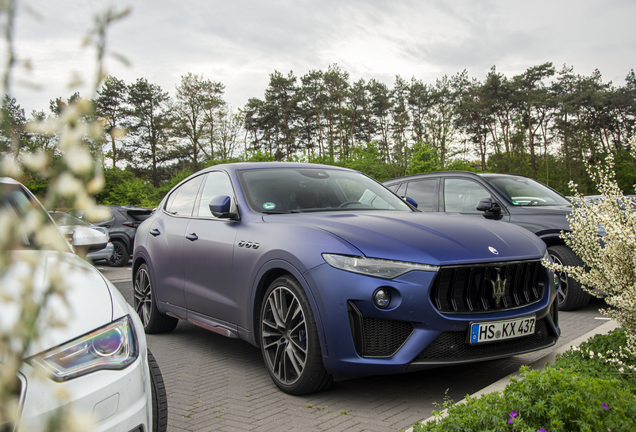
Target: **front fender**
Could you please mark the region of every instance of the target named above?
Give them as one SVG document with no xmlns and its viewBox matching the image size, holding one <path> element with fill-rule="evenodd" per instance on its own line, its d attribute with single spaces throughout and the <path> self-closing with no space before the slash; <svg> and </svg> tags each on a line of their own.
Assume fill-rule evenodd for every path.
<svg viewBox="0 0 636 432">
<path fill-rule="evenodd" d="M 263 264 L 259 269 L 255 276 L 251 291 L 250 299 L 250 303 L 253 307 L 253 313 L 248 316 L 248 328 L 253 330 L 248 337 L 249 342 L 260 347 L 258 322 L 257 319 L 260 313 L 260 307 L 262 294 L 267 290 L 268 286 L 263 286 L 262 281 L 267 280 L 267 276 L 271 271 L 288 273 L 296 279 L 303 289 L 312 309 L 319 337 L 321 349 L 323 356 L 328 356 L 328 348 L 326 342 L 325 332 L 321 314 L 311 287 L 301 271 L 289 262 L 282 259 L 272 259 Z"/>
</svg>

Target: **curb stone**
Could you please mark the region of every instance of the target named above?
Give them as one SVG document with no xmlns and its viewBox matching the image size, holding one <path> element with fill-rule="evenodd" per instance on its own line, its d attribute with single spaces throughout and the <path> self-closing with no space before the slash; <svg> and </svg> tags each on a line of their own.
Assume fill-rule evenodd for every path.
<svg viewBox="0 0 636 432">
<path fill-rule="evenodd" d="M 545 355 L 528 366 L 533 370 L 544 368 L 547 363 L 554 363 L 557 354 L 562 354 L 574 346 L 578 346 L 592 337 L 598 334 L 606 334 L 619 327 L 617 321 L 611 320 L 565 345 L 558 348 Z M 476 398 L 482 395 L 496 391 L 503 391 L 510 380 L 511 377 L 520 375 L 517 371 L 484 388 L 469 397 Z M 419 422 L 423 424 L 435 419 L 435 415 L 430 417 Z M 447 417 L 447 410 L 441 411 L 441 417 Z M 465 398 L 455 404 L 462 404 L 466 402 Z M 413 426 L 403 432 L 413 432 Z"/>
</svg>

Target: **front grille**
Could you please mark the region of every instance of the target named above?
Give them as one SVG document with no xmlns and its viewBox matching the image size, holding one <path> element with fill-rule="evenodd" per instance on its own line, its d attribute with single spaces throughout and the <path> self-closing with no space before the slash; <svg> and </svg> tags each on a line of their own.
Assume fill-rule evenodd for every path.
<svg viewBox="0 0 636 432">
<path fill-rule="evenodd" d="M 362 357 L 389 357 L 395 354 L 402 346 L 410 336 L 414 329 L 413 325 L 409 322 L 369 317 L 363 316 L 352 302 L 348 302 L 348 309 L 352 335 L 357 353 Z"/>
<path fill-rule="evenodd" d="M 448 314 L 464 314 L 498 312 L 526 306 L 537 302 L 542 299 L 547 285 L 546 272 L 540 261 L 525 261 L 523 262 L 497 263 L 493 264 L 441 267 L 434 281 L 430 294 L 432 302 L 439 311 Z"/>
<path fill-rule="evenodd" d="M 511 340 L 484 344 L 471 345 L 466 342 L 467 336 L 467 332 L 443 332 L 425 349 L 416 357 L 413 363 L 431 363 L 459 361 L 499 356 L 510 355 L 542 348 L 550 345 L 557 339 L 549 335 L 545 320 L 545 318 L 537 321 L 534 334 L 529 336 Z"/>
</svg>

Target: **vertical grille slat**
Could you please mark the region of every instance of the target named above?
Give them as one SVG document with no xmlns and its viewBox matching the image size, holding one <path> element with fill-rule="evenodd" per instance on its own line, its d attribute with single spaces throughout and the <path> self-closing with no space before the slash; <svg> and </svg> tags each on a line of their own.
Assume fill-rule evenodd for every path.
<svg viewBox="0 0 636 432">
<path fill-rule="evenodd" d="M 457 280 L 457 275 L 458 271 L 456 268 L 455 270 L 452 274 L 451 278 L 450 289 L 448 295 L 448 300 L 450 304 L 454 311 L 458 311 L 458 307 L 455 300 L 455 292 Z"/>
<path fill-rule="evenodd" d="M 496 263 L 481 265 L 453 266 L 441 267 L 437 275 L 430 293 L 432 302 L 441 313 L 459 314 L 495 312 L 523 307 L 537 302 L 543 298 L 548 283 L 546 279 L 547 275 L 546 271 L 538 261 L 525 261 L 509 263 Z"/>
<path fill-rule="evenodd" d="M 535 266 L 533 274 L 533 278 L 532 289 L 536 299 L 540 298 L 540 294 L 538 288 L 538 281 L 539 273 L 537 267 Z"/>
<path fill-rule="evenodd" d="M 470 268 L 466 283 L 466 289 L 464 293 L 464 297 L 466 305 L 468 309 L 468 310 L 472 311 L 474 310 L 473 303 L 471 297 L 471 293 L 473 290 L 472 284 L 473 286 L 474 269 Z"/>
</svg>

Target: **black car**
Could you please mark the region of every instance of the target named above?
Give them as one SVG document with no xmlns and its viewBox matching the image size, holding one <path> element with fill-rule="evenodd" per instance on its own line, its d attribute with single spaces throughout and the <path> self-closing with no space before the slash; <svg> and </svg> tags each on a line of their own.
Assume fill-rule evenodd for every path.
<svg viewBox="0 0 636 432">
<path fill-rule="evenodd" d="M 559 193 L 547 186 L 533 179 L 518 175 L 496 174 L 481 174 L 459 171 L 415 175 L 386 181 L 384 185 L 400 196 L 407 197 L 417 202 L 419 210 L 427 212 L 450 212 L 513 223 L 529 230 L 537 235 L 545 242 L 554 261 L 561 264 L 580 266 L 582 262 L 560 237 L 562 231 L 566 232 L 571 230 L 566 216 L 572 212 L 572 203 Z M 561 285 L 558 295 L 559 310 L 574 310 L 585 306 L 591 298 L 590 294 L 583 290 L 580 283 L 560 273 Z"/>
<path fill-rule="evenodd" d="M 109 265 L 119 267 L 127 264 L 133 251 L 135 234 L 138 226 L 142 222 L 152 214 L 152 210 L 144 208 L 128 205 L 120 206 L 107 205 L 109 206 L 97 206 L 95 211 L 87 216 L 83 210 L 73 209 L 68 211 L 69 214 L 98 226 L 106 227 L 108 229 L 111 241 L 114 247 L 114 251 L 110 258 L 106 260 Z"/>
</svg>

